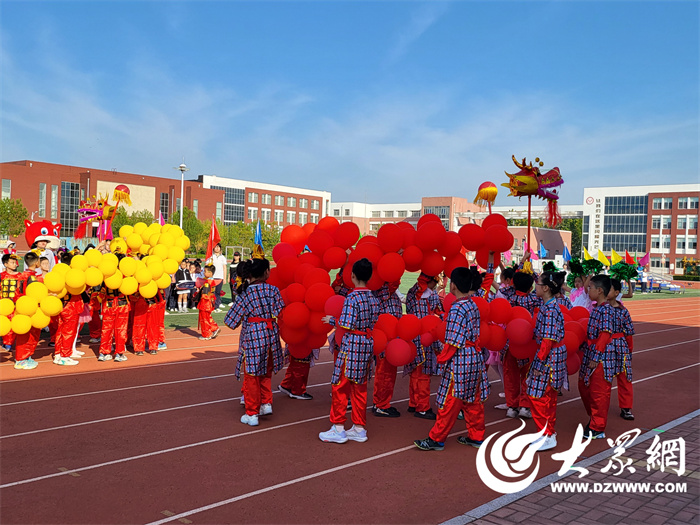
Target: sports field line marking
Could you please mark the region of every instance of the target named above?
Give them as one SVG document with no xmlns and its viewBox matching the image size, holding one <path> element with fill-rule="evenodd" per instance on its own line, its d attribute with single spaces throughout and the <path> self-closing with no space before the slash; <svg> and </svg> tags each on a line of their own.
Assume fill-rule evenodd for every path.
<svg viewBox="0 0 700 525">
<path fill-rule="evenodd" d="M 21 485 L 70 474 L 155 456 L 228 440 L 297 425 L 318 420 L 327 419 L 328 415 L 324 415 L 316 417 L 232 435 L 161 450 L 79 468 L 68 471 L 51 474 L 4 484 L 0 485 L 0 489 Z M 643 382 L 700 365 L 700 362 L 690 365 L 638 380 L 635 383 Z M 282 486 L 286 486 L 317 477 L 324 474 L 318 473 L 287 482 Z M 259 491 L 236 497 L 237 502 L 243 496 L 250 497 L 270 490 L 269 486 L 267 489 L 260 489 L 264 492 Z M 486 427 L 511 420 L 509 417 L 486 423 Z M 327 473 L 333 472 L 354 466 L 354 463 L 336 467 Z M 196 510 L 171 517 L 177 519 L 202 511 Z M 412 449 L 413 445 L 392 451 L 396 453 Z M 581 399 L 579 396 L 557 404 L 565 404 Z M 364 463 L 378 459 L 378 455 L 360 461 Z M 397 403 L 406 402 L 409 398 L 393 401 Z M 451 433 L 448 437 L 455 436 L 465 431 Z M 382 458 L 393 453 L 391 451 L 381 455 Z M 433 393 L 431 397 L 437 394 Z"/>
<path fill-rule="evenodd" d="M 300 483 L 305 481 L 350 468 L 396 454 L 414 449 L 416 447 L 411 445 L 366 458 L 312 474 L 267 487 L 204 506 L 180 513 L 164 519 L 148 523 L 147 525 L 161 525 L 182 518 L 210 510 L 282 488 Z M 639 380 L 638 383 L 688 368 L 700 365 L 700 362 L 692 365 Z M 495 421 L 485 424 L 488 426 L 511 420 L 510 418 L 506 418 Z M 450 433 L 448 437 L 452 437 L 464 433 L 464 429 L 462 431 Z M 580 399 L 580 397 L 565 401 L 570 402 Z"/>
</svg>

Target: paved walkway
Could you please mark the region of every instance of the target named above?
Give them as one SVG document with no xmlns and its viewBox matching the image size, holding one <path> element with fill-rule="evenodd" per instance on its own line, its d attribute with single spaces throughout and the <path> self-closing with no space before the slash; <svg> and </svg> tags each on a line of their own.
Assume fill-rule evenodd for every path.
<svg viewBox="0 0 700 525">
<path fill-rule="evenodd" d="M 586 482 L 590 485 L 614 482 L 629 483 L 650 483 L 651 492 L 639 493 L 624 492 L 618 493 L 554 493 L 549 483 L 518 500 L 516 495 L 501 497 L 488 504 L 447 522 L 451 525 L 466 523 L 482 525 L 525 524 L 616 524 L 675 525 L 700 523 L 700 416 L 695 412 L 692 416 L 670 428 L 663 430 L 667 425 L 639 437 L 652 437 L 627 449 L 621 458 L 631 458 L 635 473 L 627 471 L 620 476 L 613 476 L 612 471 L 605 473 L 599 472 L 609 464 L 609 458 L 601 459 L 586 465 L 590 473 L 580 480 L 576 474 L 561 479 L 560 483 Z M 652 444 L 653 435 L 657 433 L 662 443 L 682 437 L 685 441 L 685 472 L 681 477 L 667 467 L 663 473 L 657 467 L 647 471 L 648 450 Z M 686 492 L 653 492 L 656 483 L 687 484 Z"/>
</svg>

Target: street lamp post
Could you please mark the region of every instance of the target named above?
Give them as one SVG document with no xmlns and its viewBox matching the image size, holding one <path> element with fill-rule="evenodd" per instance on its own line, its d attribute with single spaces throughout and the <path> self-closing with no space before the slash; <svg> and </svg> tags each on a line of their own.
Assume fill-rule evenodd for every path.
<svg viewBox="0 0 700 525">
<path fill-rule="evenodd" d="M 183 222 L 184 200 L 184 173 L 189 170 L 183 160 L 183 163 L 179 165 L 180 166 L 172 168 L 181 171 L 181 191 L 180 200 L 181 198 L 180 207 L 180 223 L 179 225 L 182 230 Z"/>
</svg>

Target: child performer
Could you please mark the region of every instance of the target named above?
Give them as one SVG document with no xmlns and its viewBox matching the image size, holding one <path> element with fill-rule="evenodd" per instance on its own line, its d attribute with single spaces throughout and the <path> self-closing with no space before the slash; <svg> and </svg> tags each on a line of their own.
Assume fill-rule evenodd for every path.
<svg viewBox="0 0 700 525">
<path fill-rule="evenodd" d="M 611 383 L 616 371 L 616 357 L 615 346 L 611 340 L 613 336 L 615 323 L 614 319 L 615 315 L 613 308 L 607 301 L 611 286 L 609 277 L 604 275 L 596 275 L 590 279 L 589 292 L 589 299 L 597 304 L 589 318 L 587 333 L 588 340 L 582 361 L 579 376 L 579 391 L 583 402 L 590 419 L 584 430 L 584 437 L 589 435 L 593 439 L 604 439 L 611 394 Z"/>
<path fill-rule="evenodd" d="M 566 347 L 560 344 L 564 336 L 564 318 L 555 297 L 560 293 L 565 277 L 565 273 L 544 272 L 538 279 L 536 286 L 536 293 L 544 302 L 537 315 L 534 336 L 539 349 L 529 369 L 527 381 L 527 393 L 530 399 L 532 418 L 539 431 L 544 429 L 544 434 L 532 444 L 540 451 L 552 449 L 557 446 L 555 428 L 557 398 L 567 376 L 566 359 Z"/>
<path fill-rule="evenodd" d="M 145 355 L 146 334 L 146 330 L 148 318 L 148 304 L 145 298 L 137 291 L 128 297 L 131 303 L 130 308 L 130 312 L 131 340 L 133 349 L 136 356 L 141 356 Z"/>
<path fill-rule="evenodd" d="M 79 364 L 79 361 L 72 359 L 73 347 L 73 343 L 76 337 L 80 322 L 79 320 L 84 308 L 85 302 L 89 302 L 89 296 L 83 292 L 83 294 L 74 295 L 67 292 L 63 298 L 63 308 L 58 317 L 58 322 L 56 342 L 54 354 L 54 364 L 73 366 Z M 70 264 L 71 255 L 64 255 L 62 262 Z"/>
<path fill-rule="evenodd" d="M 126 296 L 117 289 L 110 289 L 103 285 L 100 291 L 99 299 L 102 305 L 102 323 L 98 361 L 107 361 L 112 360 L 112 342 L 115 341 L 115 361 L 126 361 L 125 348 L 127 337 L 130 303 Z M 117 257 L 124 258 L 121 254 Z"/>
<path fill-rule="evenodd" d="M 240 348 L 244 354 L 242 366 L 244 373 L 244 397 L 246 412 L 241 418 L 242 423 L 255 427 L 259 424 L 258 415 L 272 415 L 272 401 L 271 376 L 283 367 L 283 354 L 279 336 L 279 330 L 276 320 L 285 305 L 278 288 L 265 282 L 270 272 L 270 264 L 266 258 L 255 258 L 250 267 L 250 283 L 243 294 L 237 298 L 227 314 L 225 320 L 226 325 L 234 329 L 241 323 Z M 213 268 L 209 264 L 204 271 L 210 274 L 207 279 L 212 280 Z M 201 302 L 209 299 L 202 298 Z"/>
<path fill-rule="evenodd" d="M 323 442 L 344 443 L 350 440 L 364 443 L 367 439 L 366 425 L 367 383 L 373 348 L 372 330 L 379 316 L 379 303 L 366 285 L 372 275 L 372 263 L 364 257 L 353 264 L 351 278 L 355 287 L 347 296 L 339 319 L 329 316 L 323 318 L 324 322 L 347 329 L 336 358 L 332 380 L 332 404 L 330 414 L 331 427 L 328 431 L 319 433 L 319 437 Z M 347 432 L 343 426 L 347 418 L 346 414 L 349 396 L 352 400 L 351 416 L 353 425 Z"/>
<path fill-rule="evenodd" d="M 485 431 L 484 404 L 490 389 L 482 353 L 478 346 L 480 323 L 479 310 L 469 296 L 473 277 L 469 268 L 455 268 L 450 277 L 450 291 L 456 298 L 448 313 L 444 348 L 437 361 L 446 363 L 437 396 L 438 412 L 436 421 L 427 438 L 413 442 L 420 450 L 442 450 L 446 439 L 461 410 L 463 413 L 469 436 L 460 436 L 457 441 L 461 444 L 480 447 L 483 441 Z"/>
<path fill-rule="evenodd" d="M 404 375 L 410 375 L 409 390 L 409 412 L 414 412 L 415 417 L 426 419 L 435 420 L 436 415 L 430 406 L 430 376 L 437 374 L 437 355 L 441 350 L 441 344 L 438 340 L 424 347 L 419 337 L 413 340 L 417 350 L 417 355 L 413 362 L 404 367 Z M 421 273 L 416 284 L 411 287 L 406 298 L 406 307 L 407 313 L 416 315 L 419 319 L 442 312 L 442 304 L 435 290 L 438 283 L 438 278 Z"/>
<path fill-rule="evenodd" d="M 611 290 L 608 296 L 608 300 L 613 308 L 614 314 L 614 329 L 613 342 L 616 352 L 616 372 L 618 391 L 618 402 L 621 410 L 620 417 L 626 420 L 634 420 L 634 415 L 632 414 L 633 398 L 632 373 L 632 358 L 634 327 L 629 312 L 619 300 L 619 296 L 628 297 L 632 295 L 632 288 L 628 281 L 629 290 L 628 295 L 623 296 L 621 283 L 619 279 L 611 278 Z"/>
<path fill-rule="evenodd" d="M 375 358 L 376 367 L 373 394 L 373 414 L 378 417 L 400 417 L 400 413 L 395 407 L 391 407 L 390 403 L 393 396 L 397 374 L 397 367 L 392 365 L 387 361 L 383 352 Z M 396 292 L 401 281 L 386 283 L 376 291 L 372 293 L 378 300 L 380 314 L 390 314 L 398 319 L 402 316 L 403 310 L 402 303 Z"/>
<path fill-rule="evenodd" d="M 8 298 L 15 302 L 19 291 L 19 285 L 21 280 L 21 276 L 17 269 L 19 265 L 19 259 L 17 255 L 13 254 L 4 254 L 2 257 L 2 263 L 5 269 L 0 275 L 0 295 L 4 298 Z M 3 345 L 6 350 L 11 350 L 15 340 L 15 336 L 14 332 L 10 331 L 3 337 Z M 10 321 L 14 315 L 14 312 L 9 317 Z"/>
<path fill-rule="evenodd" d="M 496 296 L 498 298 L 504 298 L 510 301 L 515 294 L 515 290 L 513 287 L 513 279 L 515 271 L 512 267 L 503 268 L 502 266 L 502 270 L 499 277 L 500 283 Z"/>
<path fill-rule="evenodd" d="M 35 368 L 39 364 L 31 358 L 40 340 L 41 329 L 33 327 L 26 333 L 16 335 L 15 360 L 14 369 L 23 369 L 27 370 Z M 31 251 L 24 255 L 25 270 L 21 275 L 22 282 L 20 287 L 22 295 L 26 292 L 27 286 L 42 279 L 36 274 L 39 270 L 39 256 L 35 253 Z"/>
<path fill-rule="evenodd" d="M 147 315 L 146 337 L 148 341 L 148 350 L 150 355 L 156 355 L 159 350 L 166 350 L 167 346 L 165 342 L 164 320 L 165 314 L 165 302 L 163 292 L 160 288 L 154 298 L 145 299 L 148 306 Z"/>
<path fill-rule="evenodd" d="M 215 301 L 215 290 L 216 286 L 213 279 L 215 269 L 213 265 L 206 265 L 204 271 L 205 280 L 200 289 L 197 307 L 199 314 L 199 326 L 201 330 L 201 335 L 198 340 L 209 340 L 217 337 L 220 331 L 220 329 L 217 324 L 213 319 L 211 313 L 214 309 Z"/>
<path fill-rule="evenodd" d="M 102 320 L 100 316 L 101 306 L 99 298 L 100 286 L 95 286 L 90 291 L 90 300 L 89 305 L 91 318 L 88 324 L 90 338 L 89 343 L 99 343 L 100 341 L 102 324 Z"/>
</svg>

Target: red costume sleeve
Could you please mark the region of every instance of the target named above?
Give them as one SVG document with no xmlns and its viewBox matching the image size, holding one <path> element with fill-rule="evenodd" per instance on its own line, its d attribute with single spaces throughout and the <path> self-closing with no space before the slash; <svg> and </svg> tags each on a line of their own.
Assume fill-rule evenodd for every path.
<svg viewBox="0 0 700 525">
<path fill-rule="evenodd" d="M 611 339 L 611 334 L 608 332 L 601 332 L 599 336 L 595 342 L 595 348 L 597 352 L 604 352 L 607 346 Z"/>
<path fill-rule="evenodd" d="M 446 343 L 441 353 L 437 357 L 437 363 L 445 363 L 454 356 L 455 352 L 456 354 L 457 347 Z"/>
<path fill-rule="evenodd" d="M 546 360 L 553 346 L 553 341 L 550 339 L 543 339 L 538 352 L 537 357 L 542 361 Z"/>
<path fill-rule="evenodd" d="M 626 335 L 625 338 L 627 342 L 630 352 L 633 350 L 633 336 L 631 335 Z"/>
<path fill-rule="evenodd" d="M 487 292 L 489 292 L 493 283 L 494 279 L 494 274 L 492 273 L 486 273 L 483 279 L 481 287 L 482 288 Z"/>
</svg>

